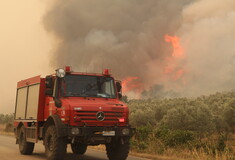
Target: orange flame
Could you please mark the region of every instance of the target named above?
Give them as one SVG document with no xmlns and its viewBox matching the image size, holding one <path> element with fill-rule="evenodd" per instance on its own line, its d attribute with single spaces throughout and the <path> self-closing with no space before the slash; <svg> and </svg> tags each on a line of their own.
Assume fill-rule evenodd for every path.
<svg viewBox="0 0 235 160">
<path fill-rule="evenodd" d="M 143 86 L 139 79 L 139 77 L 128 77 L 122 81 L 123 92 L 125 93 L 128 92 L 132 91 L 141 92 L 143 88 Z"/>
<path fill-rule="evenodd" d="M 182 78 L 184 74 L 184 70 L 182 69 L 178 69 L 180 70 L 177 70 L 173 78 L 175 80 L 181 79 Z"/>
<path fill-rule="evenodd" d="M 178 37 L 174 36 L 165 35 L 165 41 L 172 44 L 173 48 L 173 51 L 172 56 L 174 57 L 178 57 L 176 58 L 180 57 L 183 57 L 184 55 L 184 50 L 180 44 L 180 39 Z"/>
<path fill-rule="evenodd" d="M 180 43 L 180 38 L 176 36 L 172 36 L 167 35 L 166 34 L 164 38 L 166 42 L 171 43 L 173 48 L 173 52 L 170 58 L 169 56 L 167 60 L 168 62 L 168 63 L 166 67 L 164 69 L 163 73 L 171 78 L 171 80 L 175 81 L 180 80 L 184 81 L 184 80 L 183 76 L 185 75 L 185 71 L 180 64 L 178 60 L 180 57 L 180 59 L 185 58 L 184 55 L 184 50 Z"/>
</svg>

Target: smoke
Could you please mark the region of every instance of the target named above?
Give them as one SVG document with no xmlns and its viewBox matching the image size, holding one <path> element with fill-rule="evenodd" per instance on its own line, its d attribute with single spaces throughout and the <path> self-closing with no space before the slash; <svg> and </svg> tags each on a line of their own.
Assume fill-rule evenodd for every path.
<svg viewBox="0 0 235 160">
<path fill-rule="evenodd" d="M 235 64 L 235 50 L 233 43 L 235 39 L 235 15 L 233 8 L 235 1 L 231 0 L 219 1 L 221 0 L 179 0 L 175 1 L 171 0 L 150 0 L 146 1 L 138 0 L 98 0 L 68 0 L 64 1 L 55 1 L 48 11 L 45 15 L 43 21 L 45 29 L 53 36 L 56 41 L 52 63 L 53 67 L 61 67 L 67 65 L 71 65 L 75 71 L 100 72 L 105 68 L 110 68 L 113 74 L 117 77 L 123 80 L 134 77 L 138 84 L 133 86 L 138 86 L 134 92 L 138 92 L 142 87 L 145 95 L 150 95 L 162 93 L 171 93 L 171 95 L 188 95 L 193 96 L 218 91 L 231 89 L 235 84 L 233 73 L 233 69 Z M 173 55 L 173 46 L 163 38 L 167 35 L 179 37 L 180 44 L 183 48 L 184 52 L 184 56 L 178 57 Z"/>
<path fill-rule="evenodd" d="M 162 64 L 165 63 L 165 57 L 170 56 L 171 53 L 165 49 L 167 45 L 164 41 L 164 36 L 167 32 L 170 34 L 176 32 L 180 25 L 182 8 L 191 1 L 187 0 L 180 0 L 173 4 L 171 0 L 148 0 L 148 2 L 140 0 L 116 0 L 112 1 L 108 0 L 90 0 L 86 1 L 82 0 L 69 0 L 65 1 L 55 1 L 52 7 L 44 17 L 44 23 L 46 30 L 54 35 L 58 42 L 54 54 L 53 65 L 56 67 L 67 65 L 72 65 L 74 69 L 84 71 L 96 71 L 101 72 L 103 68 L 110 68 L 115 75 L 122 79 L 128 77 L 135 76 L 139 77 L 140 81 L 146 86 L 154 84 L 156 80 L 150 79 L 152 75 L 158 75 L 162 68 Z M 149 67 L 153 62 L 157 71 L 149 73 Z"/>
<path fill-rule="evenodd" d="M 177 33 L 182 39 L 182 44 L 185 49 L 187 56 L 187 65 L 185 66 L 189 72 L 186 76 L 187 82 L 188 82 L 186 92 L 191 95 L 196 94 L 207 94 L 212 92 L 228 90 L 235 90 L 235 47 L 234 43 L 235 39 L 235 9 L 234 11 L 235 1 L 233 0 L 227 0 L 223 1 L 217 0 L 200 0 L 188 6 L 184 9 L 182 13 L 183 19 L 181 26 Z"/>
</svg>

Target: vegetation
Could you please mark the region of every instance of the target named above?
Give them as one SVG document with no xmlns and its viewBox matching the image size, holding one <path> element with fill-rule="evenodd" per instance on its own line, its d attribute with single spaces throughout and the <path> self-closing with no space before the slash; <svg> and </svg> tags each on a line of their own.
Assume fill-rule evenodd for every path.
<svg viewBox="0 0 235 160">
<path fill-rule="evenodd" d="M 213 157 L 212 159 L 217 159 L 214 157 L 225 157 L 221 159 L 235 159 L 235 142 L 231 140 L 235 132 L 235 92 L 228 92 L 224 93 L 218 93 L 208 96 L 203 96 L 196 98 L 184 98 L 162 99 L 147 99 L 131 100 L 127 101 L 130 108 L 130 123 L 137 128 L 136 134 L 132 140 L 132 148 L 139 152 L 143 152 L 161 154 L 165 154 L 169 151 L 177 153 L 188 151 L 190 156 L 199 156 L 191 153 L 198 153 Z"/>
<path fill-rule="evenodd" d="M 13 124 L 14 114 L 0 114 L 0 125 L 4 125 L 5 127 L 4 131 L 7 132 L 13 132 L 13 127 L 14 129 Z"/>
<path fill-rule="evenodd" d="M 15 114 L 0 114 L 0 124 L 13 123 L 14 115 Z"/>
<path fill-rule="evenodd" d="M 125 103 L 128 103 L 130 110 L 130 122 L 136 129 L 136 133 L 131 142 L 132 150 L 134 151 L 172 157 L 173 156 L 178 157 L 174 159 L 214 159 L 235 160 L 235 92 L 226 92 L 224 93 L 218 93 L 208 96 L 203 96 L 196 98 L 176 98 L 168 99 L 164 98 L 158 99 L 150 99 L 128 100 L 128 96 L 124 96 Z M 0 123 L 5 125 L 5 131 L 12 131 L 13 126 L 12 125 L 14 114 L 6 115 L 0 114 Z"/>
</svg>

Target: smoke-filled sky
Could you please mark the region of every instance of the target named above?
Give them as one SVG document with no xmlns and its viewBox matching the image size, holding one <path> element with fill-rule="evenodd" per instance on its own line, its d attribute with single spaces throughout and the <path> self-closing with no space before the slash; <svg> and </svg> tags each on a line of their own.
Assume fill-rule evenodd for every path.
<svg viewBox="0 0 235 160">
<path fill-rule="evenodd" d="M 234 87 L 235 81 L 233 69 L 235 64 L 235 48 L 233 44 L 235 37 L 235 0 L 227 0 L 223 1 L 219 0 L 150 0 L 146 1 L 138 0 L 98 0 L 67 0 L 65 1 L 55 1 L 54 4 L 44 16 L 44 23 L 45 29 L 57 40 L 57 45 L 54 51 L 54 65 L 59 66 L 69 64 L 73 66 L 77 69 L 92 71 L 98 71 L 104 68 L 111 68 L 113 73 L 117 75 L 122 79 L 127 79 L 129 85 L 134 84 L 131 89 L 135 88 L 135 91 L 159 88 L 151 86 L 163 86 L 163 90 L 167 91 L 172 90 L 180 95 L 194 96 L 224 90 L 230 90 Z M 179 37 L 181 46 L 184 52 L 182 57 L 172 56 L 172 46 L 164 40 L 164 35 L 175 36 Z"/>
<path fill-rule="evenodd" d="M 194 93 L 199 94 L 211 93 L 212 92 L 224 90 L 235 90 L 235 44 L 234 46 L 235 38 L 235 0 L 200 0 L 188 6 L 184 9 L 182 13 L 183 19 L 181 26 L 176 33 L 178 35 L 182 38 L 182 44 L 185 49 L 187 63 L 186 67 L 189 72 L 186 77 L 188 84 L 187 86 L 190 88 L 184 90 L 187 90 L 188 94 L 193 95 Z"/>
<path fill-rule="evenodd" d="M 110 68 L 114 74 L 118 75 L 122 79 L 130 77 L 137 77 L 144 88 L 152 85 L 158 82 L 160 75 L 164 68 L 168 57 L 171 56 L 171 45 L 164 43 L 164 34 L 174 34 L 180 27 L 182 17 L 181 13 L 183 9 L 191 0 L 179 0 L 173 4 L 171 0 L 150 0 L 146 1 L 138 0 L 131 0 L 127 1 L 123 0 L 90 0 L 86 1 L 82 0 L 68 0 L 66 1 L 55 1 L 54 6 L 48 11 L 44 17 L 44 23 L 45 29 L 57 40 L 57 46 L 54 51 L 54 65 L 59 66 L 69 64 L 78 70 L 99 72 L 104 68 Z"/>
<path fill-rule="evenodd" d="M 235 0 L 145 0 L 85 0 L 68 0 L 64 1 L 52 0 L 45 1 L 35 0 L 25 0 L 21 1 L 9 0 L 0 0 L 0 50 L 1 60 L 0 65 L 4 76 L 1 81 L 0 87 L 2 92 L 0 102 L 0 113 L 13 112 L 14 107 L 16 82 L 22 79 L 41 74 L 45 74 L 65 65 L 71 65 L 75 71 L 100 72 L 105 68 L 110 68 L 115 76 L 123 80 L 135 94 L 146 90 L 150 90 L 147 95 L 174 93 L 183 96 L 194 96 L 212 93 L 218 91 L 231 90 L 235 89 L 235 44 Z M 179 39 L 178 43 L 182 53 L 177 56 L 170 41 L 166 36 Z"/>
<path fill-rule="evenodd" d="M 45 3 L 38 0 L 23 0 L 19 1 L 15 0 L 0 0 L 0 64 L 1 72 L 0 89 L 1 93 L 0 104 L 0 113 L 13 113 L 14 109 L 16 93 L 16 82 L 34 76 L 41 74 L 44 74 L 49 71 L 49 61 L 51 46 L 52 43 L 48 37 L 42 25 L 42 17 L 45 12 L 46 7 Z"/>
</svg>

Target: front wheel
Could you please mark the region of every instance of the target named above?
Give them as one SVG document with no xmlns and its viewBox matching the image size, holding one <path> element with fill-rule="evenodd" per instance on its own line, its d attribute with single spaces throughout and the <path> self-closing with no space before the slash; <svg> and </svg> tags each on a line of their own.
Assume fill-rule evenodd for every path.
<svg viewBox="0 0 235 160">
<path fill-rule="evenodd" d="M 87 145 L 85 144 L 80 143 L 76 142 L 75 143 L 71 143 L 71 148 L 74 154 L 77 154 L 82 155 L 86 152 L 87 148 Z"/>
<path fill-rule="evenodd" d="M 29 155 L 33 153 L 34 147 L 35 144 L 30 142 L 27 142 L 26 139 L 25 127 L 22 126 L 20 129 L 19 134 L 19 149 L 21 154 L 25 155 Z"/>
<path fill-rule="evenodd" d="M 66 153 L 66 148 L 67 146 L 66 139 L 62 137 L 58 137 L 58 135 L 56 131 L 56 129 L 54 125 L 52 125 L 48 127 L 45 134 L 44 140 L 46 156 L 47 156 L 48 160 L 63 160 Z"/>
<path fill-rule="evenodd" d="M 129 139 L 125 141 L 120 139 L 118 140 L 111 140 L 113 141 L 109 144 L 106 144 L 106 152 L 109 159 L 110 160 L 126 160 L 126 157 L 127 159 L 129 153 L 130 147 Z"/>
</svg>

